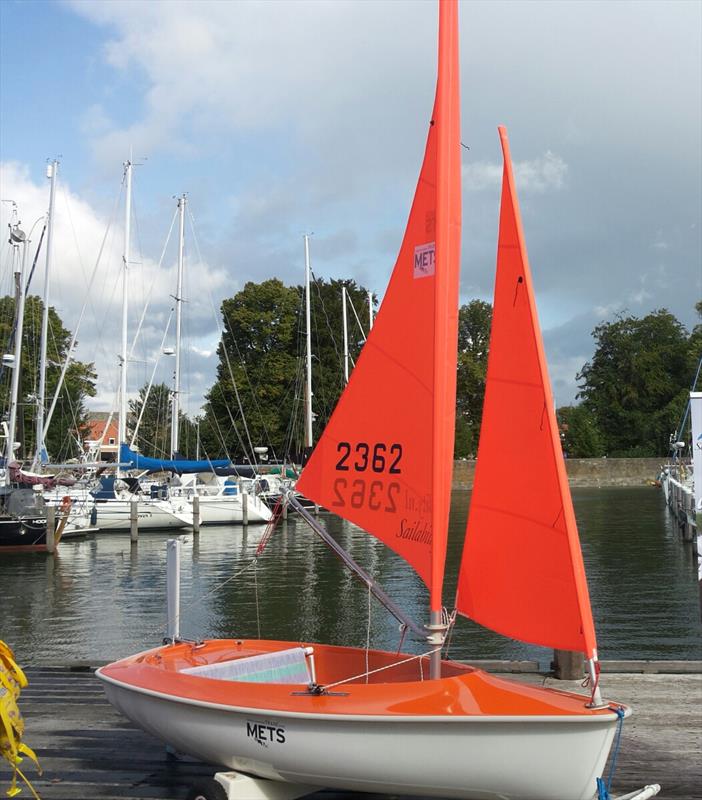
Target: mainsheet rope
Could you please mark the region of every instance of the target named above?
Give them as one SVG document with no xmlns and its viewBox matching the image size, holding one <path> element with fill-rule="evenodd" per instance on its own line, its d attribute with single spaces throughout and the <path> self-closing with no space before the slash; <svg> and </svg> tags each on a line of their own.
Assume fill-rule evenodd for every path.
<svg viewBox="0 0 702 800">
<path fill-rule="evenodd" d="M 321 685 L 324 690 L 325 690 L 366 677 L 416 660 L 420 660 L 420 672 L 421 680 L 424 681 L 423 665 L 422 661 L 441 649 L 442 648 L 438 646 L 426 652 L 416 655 L 379 667 L 375 669 L 366 671 L 350 677 L 345 678 L 335 682 Z"/>
</svg>

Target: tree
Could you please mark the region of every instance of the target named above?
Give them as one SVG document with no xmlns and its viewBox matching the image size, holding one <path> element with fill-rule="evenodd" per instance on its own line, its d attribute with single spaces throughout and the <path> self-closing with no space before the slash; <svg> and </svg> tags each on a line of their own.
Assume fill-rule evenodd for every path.
<svg viewBox="0 0 702 800">
<path fill-rule="evenodd" d="M 602 435 L 598 428 L 593 414 L 586 406 L 582 405 L 561 407 L 557 411 L 557 417 L 560 428 L 564 453 L 569 457 L 580 458 L 600 457 L 605 453 Z"/>
<path fill-rule="evenodd" d="M 286 427 L 290 419 L 295 399 L 295 380 L 298 368 L 297 354 L 300 296 L 298 289 L 285 286 L 279 279 L 271 279 L 259 284 L 248 282 L 242 291 L 222 303 L 223 333 L 217 352 L 219 359 L 216 382 L 208 392 L 204 419 L 200 429 L 203 445 L 210 458 L 229 456 L 237 461 L 250 456 L 250 447 L 260 445 L 271 445 L 277 449 L 284 446 Z"/>
<path fill-rule="evenodd" d="M 479 300 L 473 300 L 459 309 L 457 373 L 457 417 L 455 453 L 457 457 L 465 457 L 477 451 L 485 389 L 488 349 L 492 316 L 492 307 L 489 303 Z"/>
<path fill-rule="evenodd" d="M 136 444 L 142 454 L 153 458 L 170 459 L 172 455 L 170 450 L 171 444 L 171 411 L 172 391 L 165 383 L 154 384 L 149 391 L 148 384 L 140 388 L 138 398 L 129 401 L 129 421 L 128 428 L 133 431 L 138 421 L 139 425 L 137 432 Z M 179 455 L 184 458 L 194 458 L 196 449 L 196 431 L 195 424 L 181 412 L 179 422 Z"/>
<path fill-rule="evenodd" d="M 85 398 L 94 396 L 96 375 L 93 363 L 70 361 L 46 438 L 47 449 L 53 459 L 62 460 L 78 455 L 81 449 L 80 442 L 86 429 L 87 411 L 85 407 Z M 43 310 L 43 302 L 38 296 L 28 296 L 25 303 L 18 419 L 18 438 L 22 443 L 18 455 L 23 458 L 32 457 L 36 449 L 36 436 L 35 425 L 37 396 L 39 385 L 40 342 Z M 72 334 L 65 328 L 54 308 L 49 307 L 49 332 L 47 346 L 47 370 L 45 400 L 47 413 L 54 396 L 63 365 L 67 357 Z M 14 346 L 11 342 L 14 327 L 15 299 L 7 296 L 0 299 L 0 352 L 7 353 Z M 0 399 L 3 409 L 8 409 L 12 369 L 3 370 L 0 379 Z"/>
<path fill-rule="evenodd" d="M 664 308 L 641 318 L 619 316 L 614 322 L 604 322 L 592 331 L 597 344 L 592 360 L 584 365 L 577 378 L 581 382 L 579 395 L 585 407 L 592 415 L 603 436 L 606 452 L 613 456 L 647 456 L 662 455 L 667 452 L 669 436 L 676 426 L 687 399 L 690 375 L 687 331 L 681 323 Z"/>
<path fill-rule="evenodd" d="M 688 342 L 688 367 L 691 380 L 695 377 L 702 354 L 702 300 L 696 303 L 695 308 L 700 320 L 700 321 L 693 329 Z M 698 382 L 698 392 L 701 386 Z"/>
<path fill-rule="evenodd" d="M 218 350 L 217 380 L 207 395 L 207 405 L 200 426 L 201 441 L 209 457 L 228 456 L 237 460 L 250 458 L 253 446 L 270 446 L 278 457 L 299 454 L 303 447 L 303 427 L 305 364 L 305 320 L 302 287 L 287 287 L 276 278 L 259 284 L 247 283 L 242 291 L 222 304 L 224 331 Z M 343 285 L 356 309 L 364 308 L 367 292 L 352 281 L 315 280 L 311 287 L 312 380 L 313 384 L 314 438 L 318 438 L 330 416 L 343 388 L 343 360 L 341 292 Z M 350 353 L 354 360 L 360 351 L 367 330 L 360 332 L 353 313 L 349 311 Z"/>
<path fill-rule="evenodd" d="M 353 311 L 348 308 L 348 345 L 351 362 L 350 371 L 359 355 L 368 332 L 368 321 L 360 310 L 366 308 L 367 290 L 358 286 L 354 281 L 333 279 L 328 282 L 316 279 L 311 288 L 312 316 L 312 345 L 313 357 L 312 376 L 314 396 L 313 407 L 315 418 L 313 429 L 315 442 L 324 429 L 344 388 L 342 309 L 342 287 L 346 288 L 347 302 L 352 304 L 358 315 L 358 323 Z"/>
</svg>

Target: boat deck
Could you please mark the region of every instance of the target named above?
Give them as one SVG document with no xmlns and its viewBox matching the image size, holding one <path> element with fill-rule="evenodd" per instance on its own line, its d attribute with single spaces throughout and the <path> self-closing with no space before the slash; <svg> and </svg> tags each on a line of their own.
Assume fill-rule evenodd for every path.
<svg viewBox="0 0 702 800">
<path fill-rule="evenodd" d="M 26 742 L 38 752 L 45 774 L 32 782 L 43 800 L 118 800 L 177 800 L 184 798 L 192 781 L 213 775 L 214 768 L 189 759 L 175 760 L 168 757 L 163 746 L 124 720 L 106 701 L 101 685 L 89 669 L 37 668 L 26 669 L 30 683 L 21 695 L 20 704 L 26 723 Z M 661 800 L 702 800 L 702 704 L 702 664 L 695 674 L 689 661 L 678 665 L 678 674 L 649 672 L 651 664 L 627 662 L 627 667 L 641 674 L 603 674 L 603 687 L 607 696 L 633 706 L 635 715 L 626 722 L 613 787 L 615 796 L 651 783 L 662 784 Z M 560 681 L 533 673 L 521 675 L 522 680 L 575 690 L 577 682 Z M 339 800 L 351 793 L 324 791 L 312 796 L 318 800 Z M 3 761 L 0 767 L 0 792 L 5 790 L 9 774 Z M 34 770 L 25 762 L 28 776 L 35 778 Z M 25 789 L 20 797 L 30 797 Z M 357 795 L 369 799 L 372 795 Z"/>
</svg>

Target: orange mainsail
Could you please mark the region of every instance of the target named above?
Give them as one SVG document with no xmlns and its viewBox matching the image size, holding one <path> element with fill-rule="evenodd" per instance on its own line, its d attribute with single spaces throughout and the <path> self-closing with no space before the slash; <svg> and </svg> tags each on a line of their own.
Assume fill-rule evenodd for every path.
<svg viewBox="0 0 702 800">
<path fill-rule="evenodd" d="M 596 642 L 586 580 L 537 315 L 505 128 L 499 127 L 504 163 L 495 291 L 482 426 L 467 532 L 459 577 L 456 604 L 458 612 L 504 635 L 540 645 L 584 652 L 589 659 L 595 656 Z"/>
<path fill-rule="evenodd" d="M 345 391 L 296 485 L 299 490 L 311 499 L 370 532 L 405 559 L 429 586 L 431 610 L 440 611 L 445 557 L 453 457 L 461 209 L 460 186 L 460 127 L 457 0 L 441 0 L 439 7 L 439 59 L 436 97 L 421 171 L 403 242 L 379 313 Z"/>
</svg>

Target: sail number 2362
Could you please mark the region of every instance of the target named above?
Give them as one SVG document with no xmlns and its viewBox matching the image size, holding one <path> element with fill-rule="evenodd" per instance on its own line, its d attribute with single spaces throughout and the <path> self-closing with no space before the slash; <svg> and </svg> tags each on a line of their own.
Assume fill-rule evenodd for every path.
<svg viewBox="0 0 702 800">
<path fill-rule="evenodd" d="M 335 479 L 333 486 L 334 497 L 332 507 L 343 507 L 349 505 L 354 508 L 367 507 L 373 511 L 397 512 L 396 498 L 400 490 L 400 483 L 394 482 L 387 484 L 383 480 L 374 479 L 368 482 L 361 473 L 401 475 L 402 444 L 394 444 L 357 442 L 354 446 L 349 442 L 339 442 L 337 449 L 338 458 L 335 466 L 336 472 L 347 473 L 356 473 L 358 476 L 352 480 L 340 476 Z"/>
<path fill-rule="evenodd" d="M 378 473 L 401 474 L 400 464 L 402 456 L 402 445 L 397 443 L 388 445 L 384 443 L 376 443 L 372 445 L 364 442 L 359 442 L 354 446 L 348 442 L 339 442 L 337 446 L 338 458 L 335 469 L 339 471 L 347 471 L 364 472 L 368 470 Z"/>
</svg>

